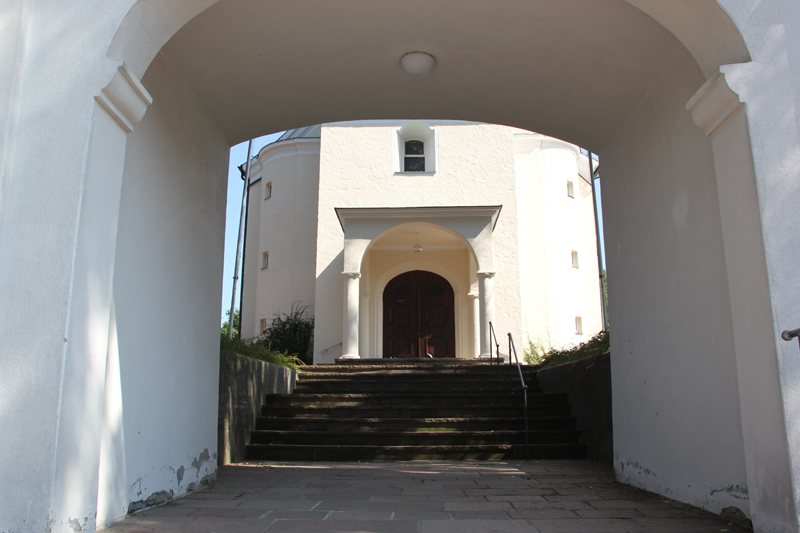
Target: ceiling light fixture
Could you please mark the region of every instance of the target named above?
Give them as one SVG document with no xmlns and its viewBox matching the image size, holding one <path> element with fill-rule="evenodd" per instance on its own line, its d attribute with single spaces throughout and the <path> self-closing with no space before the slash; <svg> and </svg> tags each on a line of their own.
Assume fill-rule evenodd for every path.
<svg viewBox="0 0 800 533">
<path fill-rule="evenodd" d="M 422 246 L 419 243 L 419 234 L 417 231 L 416 236 L 416 246 L 415 244 L 412 248 L 414 252 L 422 252 L 423 250 Z"/>
<path fill-rule="evenodd" d="M 430 54 L 423 52 L 411 52 L 403 56 L 400 61 L 403 68 L 409 75 L 416 76 L 424 76 L 430 73 L 435 64 L 435 58 Z"/>
</svg>

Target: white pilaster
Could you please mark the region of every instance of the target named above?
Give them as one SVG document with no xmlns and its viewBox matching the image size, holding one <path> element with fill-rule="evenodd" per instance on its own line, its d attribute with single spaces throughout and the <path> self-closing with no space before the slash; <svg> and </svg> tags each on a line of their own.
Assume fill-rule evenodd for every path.
<svg viewBox="0 0 800 533">
<path fill-rule="evenodd" d="M 342 343 L 342 359 L 357 359 L 361 357 L 358 355 L 359 343 L 359 326 L 360 272 L 343 272 L 344 283 L 343 302 L 343 320 Z"/>
<path fill-rule="evenodd" d="M 95 97 L 99 106 L 95 107 L 85 169 L 77 240 L 74 255 L 74 265 L 62 381 L 53 485 L 50 501 L 50 530 L 54 532 L 73 532 L 78 521 L 82 530 L 94 531 L 97 506 L 98 476 L 105 390 L 106 363 L 112 304 L 112 285 L 116 251 L 117 229 L 127 134 L 141 121 L 152 99 L 136 78 L 121 65 L 111 82 Z"/>
<path fill-rule="evenodd" d="M 719 72 L 707 81 L 686 105 L 694 121 L 711 140 L 716 173 L 733 331 L 750 514 L 756 531 L 778 531 L 773 525 L 785 519 L 796 524 L 795 506 L 800 490 L 791 480 L 792 472 L 800 473 L 800 462 L 792 440 L 786 435 L 797 434 L 797 417 L 785 415 L 786 382 L 781 380 L 778 328 L 774 325 L 760 209 L 748 122 L 740 96 L 730 88 L 724 74 Z"/>
<path fill-rule="evenodd" d="M 489 357 L 491 349 L 490 348 L 491 343 L 489 327 L 490 322 L 494 325 L 496 330 L 496 324 L 494 324 L 495 312 L 494 283 L 495 272 L 489 271 L 478 271 L 479 289 L 479 313 L 480 335 L 480 357 Z"/>
</svg>

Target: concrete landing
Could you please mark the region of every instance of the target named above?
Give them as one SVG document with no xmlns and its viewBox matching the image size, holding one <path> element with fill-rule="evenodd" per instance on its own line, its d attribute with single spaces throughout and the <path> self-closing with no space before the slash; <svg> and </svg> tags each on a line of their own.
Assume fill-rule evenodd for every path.
<svg viewBox="0 0 800 533">
<path fill-rule="evenodd" d="M 149 509 L 100 531 L 108 533 L 155 532 L 273 533 L 294 532 L 456 533 L 515 532 L 563 533 L 674 532 L 679 533 L 743 532 L 747 530 L 698 509 L 614 482 L 613 471 L 608 465 L 584 461 L 505 461 L 501 462 L 323 463 L 251 463 L 220 467 L 217 485 L 157 508 Z"/>
</svg>

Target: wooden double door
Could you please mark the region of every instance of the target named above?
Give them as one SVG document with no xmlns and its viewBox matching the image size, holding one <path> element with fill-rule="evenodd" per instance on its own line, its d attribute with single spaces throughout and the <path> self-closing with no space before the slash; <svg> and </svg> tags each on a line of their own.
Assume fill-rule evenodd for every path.
<svg viewBox="0 0 800 533">
<path fill-rule="evenodd" d="M 454 295 L 453 287 L 443 277 L 428 271 L 409 271 L 392 279 L 385 288 L 383 295 L 383 358 L 455 358 Z"/>
</svg>

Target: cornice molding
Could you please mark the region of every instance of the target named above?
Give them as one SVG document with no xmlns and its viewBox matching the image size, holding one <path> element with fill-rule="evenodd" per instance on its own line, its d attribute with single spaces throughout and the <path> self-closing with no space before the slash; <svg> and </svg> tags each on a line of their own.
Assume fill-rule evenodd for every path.
<svg viewBox="0 0 800 533">
<path fill-rule="evenodd" d="M 295 155 L 319 155 L 320 151 L 320 138 L 296 138 L 283 141 L 276 142 L 265 147 L 260 151 L 257 157 L 263 168 L 269 162 L 277 158 Z"/>
<path fill-rule="evenodd" d="M 690 112 L 696 125 L 702 129 L 707 137 L 712 137 L 721 126 L 744 105 L 740 100 L 738 94 L 733 91 L 728 84 L 723 73 L 718 71 L 715 75 L 708 79 L 686 105 L 686 109 Z"/>
<path fill-rule="evenodd" d="M 477 217 L 492 218 L 492 229 L 496 225 L 497 219 L 502 208 L 502 204 L 493 206 L 453 206 L 431 207 L 377 207 L 355 208 L 335 208 L 336 213 L 342 227 L 344 229 L 346 220 L 361 219 L 410 219 L 451 218 L 472 218 Z"/>
<path fill-rule="evenodd" d="M 136 125 L 141 121 L 149 106 L 153 103 L 153 99 L 138 79 L 122 64 L 118 69 L 111 81 L 95 98 L 99 105 L 104 108 L 126 133 L 131 133 Z"/>
</svg>

